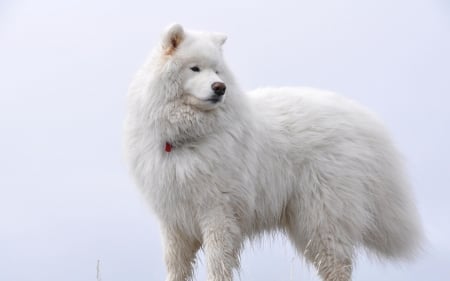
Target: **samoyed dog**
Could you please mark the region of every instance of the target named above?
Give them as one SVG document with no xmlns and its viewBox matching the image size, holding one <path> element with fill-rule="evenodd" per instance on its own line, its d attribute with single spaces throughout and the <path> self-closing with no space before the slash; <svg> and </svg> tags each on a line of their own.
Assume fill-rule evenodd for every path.
<svg viewBox="0 0 450 281">
<path fill-rule="evenodd" d="M 191 280 L 196 253 L 200 248 L 204 249 L 208 281 L 231 281 L 235 270 L 239 265 L 239 256 L 245 241 L 273 231 L 279 231 L 285 234 L 299 253 L 316 268 L 322 280 L 350 281 L 355 255 L 362 249 L 378 257 L 392 259 L 407 259 L 413 257 L 420 246 L 422 232 L 416 208 L 397 151 L 385 130 L 376 117 L 365 108 L 352 101 L 331 92 L 307 88 L 260 89 L 250 93 L 242 93 L 223 58 L 222 47 L 227 37 L 222 34 L 184 30 L 179 24 L 173 24 L 163 33 L 160 43 L 140 70 L 130 86 L 125 131 L 126 156 L 137 183 L 159 219 L 164 243 L 164 256 L 168 274 L 167 281 Z"/>
</svg>

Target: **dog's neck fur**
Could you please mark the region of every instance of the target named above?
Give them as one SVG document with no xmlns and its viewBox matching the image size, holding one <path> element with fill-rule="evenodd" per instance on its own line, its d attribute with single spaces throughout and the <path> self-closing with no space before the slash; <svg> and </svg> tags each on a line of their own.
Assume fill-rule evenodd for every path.
<svg viewBox="0 0 450 281">
<path fill-rule="evenodd" d="M 188 145 L 200 145 L 206 138 L 213 137 L 228 131 L 227 127 L 239 125 L 238 120 L 243 121 L 244 117 L 239 116 L 239 114 L 230 114 L 229 111 L 234 111 L 236 97 L 232 96 L 233 94 L 230 90 L 225 101 L 218 108 L 208 111 L 199 110 L 189 105 L 184 104 L 182 99 L 176 100 L 168 104 L 160 117 L 157 128 L 162 138 L 162 141 L 167 142 L 175 148 Z M 227 122 L 218 121 L 222 119 L 228 119 Z"/>
</svg>

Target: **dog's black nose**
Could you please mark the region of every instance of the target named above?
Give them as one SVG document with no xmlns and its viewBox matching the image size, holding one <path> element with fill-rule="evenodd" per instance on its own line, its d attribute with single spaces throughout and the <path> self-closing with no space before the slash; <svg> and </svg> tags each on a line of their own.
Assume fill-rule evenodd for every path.
<svg viewBox="0 0 450 281">
<path fill-rule="evenodd" d="M 211 86 L 212 89 L 216 95 L 221 96 L 225 94 L 226 87 L 224 83 L 220 82 L 214 82 Z"/>
</svg>

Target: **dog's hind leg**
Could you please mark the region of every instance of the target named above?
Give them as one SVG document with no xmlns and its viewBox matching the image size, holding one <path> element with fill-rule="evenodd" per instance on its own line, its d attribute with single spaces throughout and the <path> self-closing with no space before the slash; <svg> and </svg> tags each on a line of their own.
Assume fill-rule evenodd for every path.
<svg viewBox="0 0 450 281">
<path fill-rule="evenodd" d="M 301 239 L 294 233 L 290 230 L 288 230 L 288 235 L 299 253 L 303 255 L 307 260 L 313 264 L 323 281 L 350 281 L 352 273 L 352 260 L 351 247 L 342 252 L 341 250 L 343 246 L 340 242 L 333 238 L 332 234 L 328 235 L 323 235 L 319 234 L 316 236 L 309 239 Z"/>
<path fill-rule="evenodd" d="M 309 221 L 309 225 L 305 227 L 305 221 L 300 219 L 300 211 L 295 207 L 293 212 L 289 212 L 286 222 L 286 231 L 292 243 L 299 254 L 304 256 L 307 260 L 313 264 L 323 281 L 350 281 L 352 273 L 352 260 L 354 253 L 354 247 L 340 238 L 338 231 L 332 231 L 332 225 L 328 223 L 323 223 L 327 227 L 319 226 L 312 226 L 313 222 Z"/>
<path fill-rule="evenodd" d="M 320 237 L 320 236 L 315 240 L 313 240 L 307 245 L 304 253 L 307 259 L 312 262 L 321 277 L 324 281 L 347 281 L 351 280 L 352 268 L 352 261 L 351 257 L 337 252 L 337 248 L 343 247 L 330 236 Z"/>
</svg>

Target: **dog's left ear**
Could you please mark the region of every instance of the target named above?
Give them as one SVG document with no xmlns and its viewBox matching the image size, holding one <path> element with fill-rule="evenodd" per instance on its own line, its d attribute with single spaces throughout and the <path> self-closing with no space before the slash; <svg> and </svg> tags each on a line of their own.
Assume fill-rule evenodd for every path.
<svg viewBox="0 0 450 281">
<path fill-rule="evenodd" d="M 166 30 L 163 34 L 162 39 L 162 46 L 165 51 L 166 54 L 169 55 L 173 54 L 183 40 L 185 36 L 185 33 L 183 27 L 179 24 L 171 24 Z"/>
<path fill-rule="evenodd" d="M 212 33 L 212 39 L 218 46 L 222 46 L 226 41 L 227 39 L 227 35 L 222 33 Z"/>
</svg>

